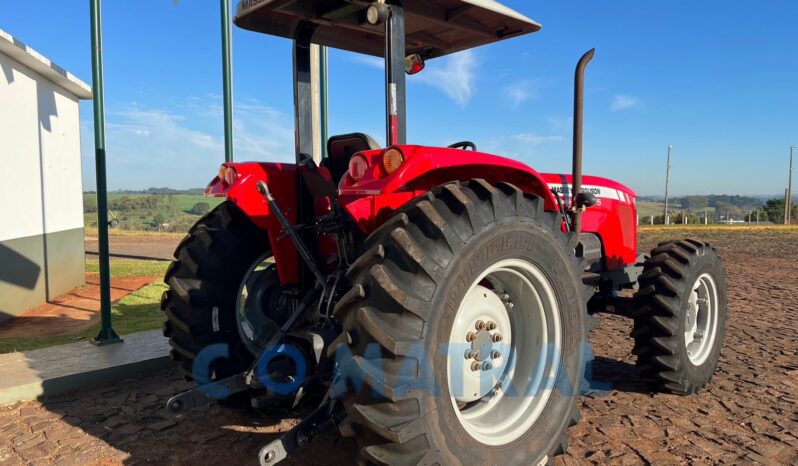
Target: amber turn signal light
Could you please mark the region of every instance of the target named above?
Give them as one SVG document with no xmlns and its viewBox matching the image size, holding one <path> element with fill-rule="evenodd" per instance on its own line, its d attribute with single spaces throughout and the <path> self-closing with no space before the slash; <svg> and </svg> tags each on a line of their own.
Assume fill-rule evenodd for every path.
<svg viewBox="0 0 798 466">
<path fill-rule="evenodd" d="M 383 166 L 385 173 L 389 175 L 395 172 L 403 163 L 405 159 L 403 154 L 399 148 L 395 147 L 392 147 L 387 149 L 383 155 Z"/>
</svg>

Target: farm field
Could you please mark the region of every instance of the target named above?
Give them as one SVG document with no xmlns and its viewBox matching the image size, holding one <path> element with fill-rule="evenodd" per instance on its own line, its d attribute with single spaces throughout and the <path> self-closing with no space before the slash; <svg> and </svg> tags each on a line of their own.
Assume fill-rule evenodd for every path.
<svg viewBox="0 0 798 466">
<path fill-rule="evenodd" d="M 204 213 L 220 204 L 223 198 L 206 198 L 200 194 L 134 194 L 113 192 L 108 194 L 109 222 L 114 220 L 118 221 L 118 226 L 111 225 L 113 230 L 152 231 L 176 231 L 185 232 Z M 88 227 L 97 227 L 96 198 L 95 193 L 84 193 L 84 224 Z"/>
<path fill-rule="evenodd" d="M 635 367 L 628 335 L 632 325 L 616 316 L 601 316 L 599 326 L 589 335 L 596 358 L 593 367 L 593 380 L 609 389 L 580 399 L 582 419 L 569 433 L 569 453 L 555 460 L 557 465 L 650 464 L 798 464 L 798 313 L 798 268 L 791 254 L 798 250 L 798 228 L 718 227 L 691 228 L 649 227 L 640 229 L 641 248 L 647 250 L 663 239 L 689 237 L 706 240 L 717 246 L 726 264 L 729 290 L 729 316 L 725 345 L 718 370 L 707 388 L 690 397 L 651 393 Z M 189 386 L 175 370 L 149 377 L 124 381 L 69 395 L 44 404 L 32 401 L 0 408 L 0 442 L 13 447 L 0 457 L 3 464 L 52 463 L 116 465 L 145 463 L 189 465 L 253 463 L 260 448 L 297 422 L 225 410 L 215 405 L 197 408 L 178 418 L 163 411 L 165 399 Z M 322 438 L 284 463 L 288 465 L 347 465 L 355 463 L 355 449 L 351 443 Z M 181 239 L 176 235 L 152 236 L 149 245 L 173 246 Z"/>
<path fill-rule="evenodd" d="M 637 212 L 640 218 L 652 216 L 662 215 L 664 208 L 664 203 L 660 202 L 646 201 L 636 200 L 635 205 L 637 209 Z"/>
</svg>

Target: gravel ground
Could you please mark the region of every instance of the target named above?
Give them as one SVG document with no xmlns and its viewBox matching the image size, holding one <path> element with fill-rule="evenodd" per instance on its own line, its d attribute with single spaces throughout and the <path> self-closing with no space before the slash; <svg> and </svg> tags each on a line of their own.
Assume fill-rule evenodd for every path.
<svg viewBox="0 0 798 466">
<path fill-rule="evenodd" d="M 591 336 L 597 358 L 593 368 L 595 380 L 612 385 L 607 394 L 580 399 L 583 420 L 571 430 L 569 454 L 557 459 L 558 464 L 793 464 L 798 464 L 798 282 L 798 269 L 792 256 L 798 249 L 798 230 L 764 231 L 736 229 L 695 232 L 692 236 L 708 240 L 719 248 L 728 270 L 729 310 L 726 344 L 716 376 L 704 391 L 689 397 L 652 394 L 635 369 L 629 337 L 630 324 L 622 318 L 606 315 Z M 162 464 L 255 464 L 258 449 L 296 421 L 263 418 L 211 406 L 197 409 L 177 418 L 163 411 L 164 399 L 189 386 L 173 371 L 146 378 L 130 380 L 69 395 L 43 404 L 29 401 L 0 408 L 0 464 L 34 464 L 99 465 L 151 463 Z M 284 464 L 333 465 L 355 463 L 354 448 L 347 442 L 336 443 L 332 438 L 322 438 Z M 641 234 L 643 249 L 650 249 L 663 234 L 655 231 Z"/>
</svg>

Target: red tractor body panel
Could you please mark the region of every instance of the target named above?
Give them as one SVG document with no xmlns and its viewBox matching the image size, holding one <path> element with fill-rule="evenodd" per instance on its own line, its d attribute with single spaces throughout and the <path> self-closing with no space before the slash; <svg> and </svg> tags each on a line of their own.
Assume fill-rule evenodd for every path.
<svg viewBox="0 0 798 466">
<path fill-rule="evenodd" d="M 583 175 L 581 191 L 595 194 L 598 202 L 582 214 L 582 231 L 596 234 L 602 242 L 603 255 L 607 269 L 621 268 L 635 263 L 637 258 L 637 233 L 636 229 L 637 221 L 635 202 L 636 193 L 629 188 L 615 181 L 600 177 Z M 571 175 L 551 174 L 542 174 L 549 188 L 557 192 L 562 198 L 570 199 Z"/>
<path fill-rule="evenodd" d="M 382 163 L 384 150 L 372 150 L 358 153 L 368 160 L 369 168 L 363 177 L 356 181 L 345 173 L 339 184 L 339 202 L 342 208 L 354 221 L 363 234 L 368 235 L 406 203 L 433 188 L 449 181 L 481 178 L 491 182 L 508 182 L 527 192 L 542 197 L 545 210 L 558 210 L 558 205 L 554 190 L 567 205 L 571 175 L 541 174 L 520 162 L 494 155 L 457 149 L 404 145 L 399 147 L 405 158 L 404 163 L 393 173 L 387 174 Z M 297 283 L 299 274 L 298 254 L 295 247 L 284 235 L 283 229 L 256 188 L 257 181 L 264 181 L 291 224 L 296 223 L 298 173 L 296 164 L 248 162 L 224 164 L 237 172 L 232 186 L 217 176 L 204 191 L 207 197 L 225 197 L 236 205 L 260 228 L 266 231 L 281 282 L 285 284 Z M 634 264 L 636 257 L 636 218 L 634 202 L 635 193 L 624 185 L 604 178 L 584 176 L 582 189 L 596 195 L 598 202 L 583 214 L 582 231 L 594 233 L 600 237 L 607 268 L 612 269 Z M 321 264 L 324 268 L 337 257 L 337 245 L 332 237 L 321 235 L 318 239 Z M 330 200 L 315 199 L 315 215 L 330 213 Z M 329 171 L 320 166 L 323 177 L 330 179 Z"/>
<path fill-rule="evenodd" d="M 243 163 L 227 163 L 226 166 L 234 168 L 236 172 L 236 181 L 230 184 L 216 176 L 205 189 L 205 197 L 225 197 L 236 205 L 261 229 L 265 230 L 277 268 L 279 278 L 282 283 L 296 283 L 298 279 L 298 253 L 291 240 L 278 241 L 283 233 L 283 229 L 277 218 L 269 212 L 269 206 L 257 191 L 256 186 L 257 181 L 265 181 L 276 198 L 289 222 L 296 224 L 297 186 L 297 168 L 295 164 L 248 162 Z"/>
</svg>

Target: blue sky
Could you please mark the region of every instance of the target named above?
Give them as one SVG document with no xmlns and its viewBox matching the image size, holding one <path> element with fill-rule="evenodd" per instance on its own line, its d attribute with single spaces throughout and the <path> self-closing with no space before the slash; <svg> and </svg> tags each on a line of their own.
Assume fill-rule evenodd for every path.
<svg viewBox="0 0 798 466">
<path fill-rule="evenodd" d="M 544 25 L 538 33 L 431 61 L 423 74 L 408 78 L 408 142 L 443 146 L 462 139 L 474 140 L 481 150 L 518 159 L 541 171 L 568 172 L 570 165 L 573 66 L 581 54 L 592 46 L 598 49 L 587 76 L 584 153 L 586 173 L 619 179 L 644 196 L 663 192 L 666 145 L 674 145 L 670 188 L 674 194 L 779 194 L 786 187 L 789 145 L 798 145 L 798 3 L 792 0 L 748 1 L 634 1 L 624 0 L 548 2 L 503 1 Z M 177 7 L 171 0 L 104 1 L 104 31 L 108 164 L 108 182 L 110 189 L 133 189 L 151 186 L 201 187 L 212 177 L 223 158 L 218 1 L 182 0 Z M 237 160 L 291 160 L 293 152 L 290 41 L 234 29 L 235 121 Z M 88 2 L 52 0 L 24 1 L 0 0 L 0 27 L 86 81 L 91 79 Z M 332 50 L 330 61 L 330 134 L 362 130 L 384 141 L 382 71 L 369 58 Z M 82 103 L 84 188 L 95 188 L 90 103 Z"/>
</svg>

